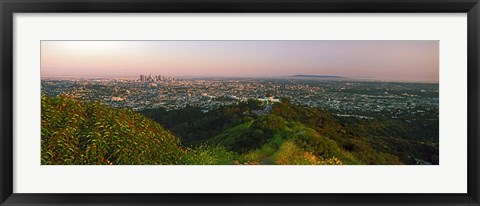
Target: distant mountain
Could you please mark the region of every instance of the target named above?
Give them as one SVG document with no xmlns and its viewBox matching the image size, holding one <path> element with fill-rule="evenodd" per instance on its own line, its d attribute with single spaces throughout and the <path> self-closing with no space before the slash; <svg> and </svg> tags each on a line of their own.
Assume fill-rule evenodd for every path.
<svg viewBox="0 0 480 206">
<path fill-rule="evenodd" d="M 317 78 L 334 79 L 338 79 L 345 78 L 347 77 L 332 75 L 310 75 L 301 74 L 297 75 L 293 75 L 289 77 L 300 78 Z"/>
</svg>

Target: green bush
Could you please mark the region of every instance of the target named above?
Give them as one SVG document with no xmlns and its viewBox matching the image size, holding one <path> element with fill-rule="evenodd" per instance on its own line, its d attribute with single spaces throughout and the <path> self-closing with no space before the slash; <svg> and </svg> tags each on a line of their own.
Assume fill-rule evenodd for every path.
<svg viewBox="0 0 480 206">
<path fill-rule="evenodd" d="M 202 145 L 192 149 L 188 149 L 184 158 L 184 164 L 191 165 L 230 165 L 234 164 L 235 160 L 237 159 L 237 155 L 221 146 L 216 146 Z"/>
<path fill-rule="evenodd" d="M 156 123 L 140 114 L 128 109 L 113 109 L 98 103 L 82 103 L 65 96 L 53 98 L 42 96 L 41 152 L 42 164 L 72 164 L 76 165 L 87 164 L 95 165 L 108 164 L 136 165 L 143 164 L 181 164 L 182 157 L 184 152 L 179 139 Z"/>
</svg>

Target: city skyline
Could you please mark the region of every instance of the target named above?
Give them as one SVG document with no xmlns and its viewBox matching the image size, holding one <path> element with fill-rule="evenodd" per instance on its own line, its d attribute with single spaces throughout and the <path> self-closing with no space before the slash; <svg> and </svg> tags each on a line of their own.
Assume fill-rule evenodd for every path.
<svg viewBox="0 0 480 206">
<path fill-rule="evenodd" d="M 138 78 L 140 74 L 146 74 L 182 77 L 248 77 L 252 78 L 279 77 L 285 77 L 295 75 L 332 75 L 358 79 L 367 79 L 385 81 L 426 82 L 438 82 L 439 76 L 439 41 L 344 41 L 307 40 L 303 41 L 41 41 L 41 77 L 119 77 Z"/>
</svg>

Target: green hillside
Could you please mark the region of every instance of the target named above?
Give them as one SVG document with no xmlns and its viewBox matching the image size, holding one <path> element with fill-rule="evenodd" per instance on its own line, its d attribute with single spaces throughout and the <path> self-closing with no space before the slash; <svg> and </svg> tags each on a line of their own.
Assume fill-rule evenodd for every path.
<svg viewBox="0 0 480 206">
<path fill-rule="evenodd" d="M 410 116 L 405 119 L 391 119 L 380 117 L 373 119 L 350 118 L 334 116 L 331 112 L 318 108 L 291 104 L 288 99 L 282 99 L 280 103 L 272 104 L 270 110 L 260 103 L 253 100 L 236 104 L 223 106 L 205 113 L 201 112 L 201 108 L 189 107 L 179 110 L 167 111 L 161 108 L 145 110 L 141 112 L 163 125 L 179 137 L 184 145 L 206 144 L 223 146 L 239 155 L 239 162 L 266 164 L 284 164 L 286 163 L 273 161 L 281 154 L 291 157 L 295 157 L 295 155 L 279 152 L 289 148 L 293 151 L 311 152 L 316 158 L 326 159 L 331 158 L 337 158 L 344 164 L 364 164 L 369 165 L 376 164 L 383 165 L 416 164 L 417 159 L 424 160 L 434 164 L 438 164 L 438 141 L 434 137 L 439 135 L 434 132 L 437 127 L 433 124 L 426 124 L 424 119 L 418 119 L 410 124 L 404 123 L 413 120 Z M 414 127 L 410 126 L 421 123 L 422 127 Z M 259 115 L 257 111 L 267 111 L 263 114 Z M 294 161 L 289 161 L 293 164 L 298 164 Z"/>
<path fill-rule="evenodd" d="M 202 146 L 195 150 L 182 147 L 180 140 L 157 123 L 132 110 L 110 108 L 99 103 L 84 103 L 64 96 L 53 98 L 42 96 L 41 149 L 42 164 L 61 164 L 80 165 L 84 164 L 95 165 L 107 164 L 134 165 L 144 164 L 148 165 L 163 164 L 232 164 L 235 158 L 234 154 L 220 147 L 214 147 Z"/>
<path fill-rule="evenodd" d="M 295 164 L 359 164 L 360 162 L 353 157 L 349 152 L 343 150 L 332 140 L 320 135 L 315 131 L 298 122 L 292 121 L 288 121 L 281 117 L 272 114 L 270 115 L 261 116 L 254 120 L 249 121 L 226 130 L 211 139 L 210 142 L 214 144 L 220 144 L 233 151 L 240 153 L 240 162 L 245 162 L 255 164 L 286 164 L 290 165 Z"/>
<path fill-rule="evenodd" d="M 331 113 L 318 108 L 305 107 L 292 104 L 286 99 L 274 104 L 269 108 L 256 101 L 249 101 L 223 107 L 204 113 L 200 108 L 188 107 L 184 109 L 167 111 L 163 109 L 153 109 L 136 112 L 129 109 L 112 108 L 96 102 L 83 102 L 64 96 L 53 98 L 42 96 L 41 149 L 41 163 L 45 165 L 100 165 L 104 164 L 123 165 L 189 165 L 274 164 L 289 165 L 388 164 L 392 165 L 405 164 L 415 164 L 416 159 L 425 160 L 438 165 L 438 142 L 430 141 L 432 135 L 424 134 L 425 138 L 411 137 L 410 133 L 418 133 L 423 128 L 411 128 L 397 120 L 367 120 L 335 117 Z"/>
</svg>

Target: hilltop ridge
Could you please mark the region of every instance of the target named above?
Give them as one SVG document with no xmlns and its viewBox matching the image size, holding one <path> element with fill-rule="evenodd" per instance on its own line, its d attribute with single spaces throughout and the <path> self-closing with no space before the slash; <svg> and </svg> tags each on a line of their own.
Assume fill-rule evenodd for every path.
<svg viewBox="0 0 480 206">
<path fill-rule="evenodd" d="M 299 78 L 317 78 L 334 79 L 344 79 L 348 77 L 339 76 L 335 75 L 316 75 L 302 74 L 298 74 L 296 75 L 292 75 L 288 77 Z"/>
</svg>

